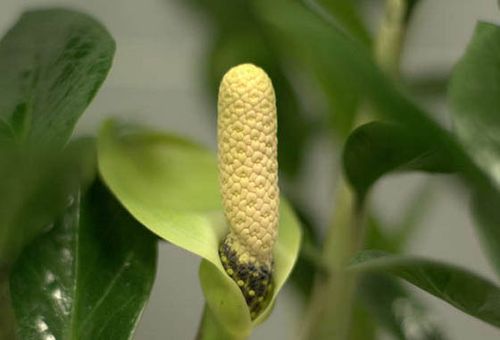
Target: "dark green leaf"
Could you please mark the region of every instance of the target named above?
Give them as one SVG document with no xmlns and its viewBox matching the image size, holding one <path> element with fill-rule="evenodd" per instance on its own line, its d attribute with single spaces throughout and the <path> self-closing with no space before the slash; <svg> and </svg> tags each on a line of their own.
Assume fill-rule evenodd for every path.
<svg viewBox="0 0 500 340">
<path fill-rule="evenodd" d="M 22 339 L 93 339 L 131 339 L 139 317 L 147 300 L 154 280 L 157 254 L 157 239 L 131 217 L 100 184 L 96 183 L 80 202 L 79 194 L 74 196 L 64 215 L 56 221 L 52 230 L 39 238 L 28 247 L 19 259 L 14 268 L 11 279 L 11 288 L 13 304 L 18 322 L 18 332 Z"/>
<path fill-rule="evenodd" d="M 28 148 L 14 146 L 8 147 L 0 147 L 0 211 L 0 262 L 10 263 L 15 259 L 23 247 L 54 220 L 57 215 L 61 213 L 67 203 L 67 197 L 75 191 L 81 185 L 88 182 L 95 170 L 95 148 L 92 140 L 80 140 L 69 144 L 63 151 L 47 148 L 32 147 Z"/>
<path fill-rule="evenodd" d="M 375 182 L 385 174 L 394 171 L 422 170 L 432 172 L 450 172 L 453 168 L 453 160 L 449 159 L 446 151 L 443 146 L 421 138 L 420 134 L 399 124 L 376 122 L 371 122 L 356 129 L 349 137 L 344 147 L 343 160 L 344 171 L 348 180 L 355 189 L 360 197 L 364 196 Z"/>
<path fill-rule="evenodd" d="M 376 66 L 369 50 L 365 47 L 333 27 L 326 24 L 295 2 L 284 0 L 267 1 L 263 0 L 256 0 L 255 4 L 262 19 L 272 28 L 276 38 L 276 43 L 286 47 L 288 58 L 296 57 L 298 61 L 302 55 L 321 65 L 318 71 L 323 73 L 324 77 L 329 77 L 338 82 L 343 82 L 350 88 L 370 100 L 374 105 L 377 114 L 387 120 L 395 121 L 412 128 L 420 133 L 422 139 L 426 138 L 437 143 L 445 143 L 449 148 L 450 156 L 458 157 L 462 160 L 460 150 L 452 141 L 448 133 L 428 117 L 428 114 L 405 97 L 401 92 Z"/>
<path fill-rule="evenodd" d="M 481 227 L 482 233 L 479 235 L 481 243 L 484 247 L 486 252 L 489 256 L 490 261 L 492 264 L 498 275 L 500 275 L 500 208 L 500 193 L 492 188 L 480 189 L 475 192 L 472 197 L 472 208 L 476 221 Z"/>
<path fill-rule="evenodd" d="M 73 11 L 61 9 L 50 9 L 25 12 L 16 24 L 3 38 L 0 43 L 0 117 L 10 128 L 16 139 L 29 141 L 35 143 L 53 143 L 58 146 L 63 145 L 71 134 L 77 120 L 94 96 L 107 74 L 111 64 L 115 48 L 113 39 L 102 25 L 87 15 Z"/>
<path fill-rule="evenodd" d="M 500 328 L 500 288 L 492 282 L 477 275 L 455 266 L 416 257 L 387 255 L 378 251 L 364 251 L 357 255 L 350 269 L 360 272 L 386 272 L 401 278 L 450 304 L 456 308 L 468 314 Z"/>
</svg>

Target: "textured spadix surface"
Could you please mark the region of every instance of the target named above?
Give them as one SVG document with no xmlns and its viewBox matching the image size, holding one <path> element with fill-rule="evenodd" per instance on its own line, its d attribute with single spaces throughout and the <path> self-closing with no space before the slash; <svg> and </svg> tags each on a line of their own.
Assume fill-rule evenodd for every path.
<svg viewBox="0 0 500 340">
<path fill-rule="evenodd" d="M 263 321 L 270 313 L 273 302 L 286 280 L 294 264 L 299 250 L 301 233 L 297 219 L 285 200 L 281 199 L 278 237 L 273 248 L 273 255 L 275 263 L 274 278 L 274 289 L 269 304 L 255 320 L 251 320 L 249 311 L 239 287 L 225 272 L 219 258 L 218 247 L 228 230 L 224 221 L 219 192 L 216 157 L 211 152 L 180 138 L 128 125 L 123 125 L 110 121 L 105 124 L 100 132 L 98 140 L 98 151 L 99 171 L 105 182 L 118 199 L 135 218 L 156 234 L 174 244 L 204 258 L 200 270 L 200 280 L 209 307 L 220 324 L 233 334 L 249 334 L 254 326 Z"/>
<path fill-rule="evenodd" d="M 274 90 L 270 79 L 262 69 L 251 64 L 242 64 L 230 69 L 222 79 L 219 91 L 218 108 L 218 153 L 221 190 L 225 214 L 230 225 L 230 230 L 235 240 L 241 244 L 240 257 L 244 262 L 256 260 L 267 266 L 271 266 L 272 250 L 277 231 L 279 200 L 277 177 L 277 140 L 276 135 L 277 127 L 276 106 Z"/>
</svg>

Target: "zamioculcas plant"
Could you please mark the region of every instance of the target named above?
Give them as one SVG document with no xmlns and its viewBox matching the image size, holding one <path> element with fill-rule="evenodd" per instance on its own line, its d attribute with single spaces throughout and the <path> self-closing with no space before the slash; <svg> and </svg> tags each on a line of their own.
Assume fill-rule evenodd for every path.
<svg viewBox="0 0 500 340">
<path fill-rule="evenodd" d="M 453 131 L 442 126 L 405 94 L 410 88 L 400 80 L 399 63 L 405 35 L 418 0 L 386 0 L 380 31 L 372 38 L 354 1 L 224 0 L 190 0 L 205 9 L 213 20 L 215 38 L 207 65 L 218 90 L 218 143 L 218 154 L 184 138 L 116 120 L 105 121 L 96 138 L 71 138 L 74 126 L 105 79 L 113 59 L 115 42 L 104 26 L 87 15 L 66 9 L 27 11 L 0 42 L 0 339 L 59 340 L 131 339 L 154 283 L 159 237 L 200 257 L 199 280 L 206 301 L 201 320 L 193 320 L 193 330 L 199 323 L 198 340 L 243 340 L 270 315 L 278 295 L 290 275 L 300 301 L 304 324 L 286 325 L 303 340 L 374 340 L 383 330 L 397 339 L 445 339 L 446 333 L 429 315 L 428 309 L 398 278 L 495 327 L 500 328 L 500 288 L 497 281 L 483 277 L 457 265 L 403 254 L 420 219 L 428 209 L 429 187 L 424 186 L 396 226 L 385 223 L 371 206 L 372 191 L 381 178 L 395 172 L 420 171 L 455 177 L 470 192 L 475 226 L 493 267 L 500 274 L 500 138 L 500 28 L 495 24 L 479 23 L 466 53 L 453 70 L 448 93 L 454 124 Z M 323 234 L 302 195 L 302 169 L 310 137 L 320 132 L 339 145 L 338 169 L 333 172 L 336 196 L 331 205 L 331 220 Z M 318 111 L 313 119 L 307 111 Z"/>
</svg>

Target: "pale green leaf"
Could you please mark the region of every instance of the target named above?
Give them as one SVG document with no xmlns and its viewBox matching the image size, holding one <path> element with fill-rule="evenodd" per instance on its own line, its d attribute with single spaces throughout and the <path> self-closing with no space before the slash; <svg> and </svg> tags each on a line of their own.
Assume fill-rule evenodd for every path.
<svg viewBox="0 0 500 340">
<path fill-rule="evenodd" d="M 123 125 L 110 121 L 101 130 L 98 141 L 98 159 L 100 172 L 105 182 L 118 199 L 133 216 L 144 225 L 162 238 L 203 258 L 200 268 L 200 277 L 207 303 L 215 318 L 232 333 L 240 335 L 249 334 L 254 326 L 265 320 L 271 311 L 275 299 L 291 271 L 295 262 L 300 244 L 301 233 L 298 221 L 285 200 L 281 199 L 279 233 L 274 252 L 275 267 L 274 278 L 274 291 L 270 304 L 255 320 L 251 321 L 249 311 L 239 287 L 225 272 L 220 261 L 218 253 L 219 245 L 228 230 L 223 214 L 219 192 L 216 157 L 211 152 L 177 137 L 171 136 Z"/>
</svg>

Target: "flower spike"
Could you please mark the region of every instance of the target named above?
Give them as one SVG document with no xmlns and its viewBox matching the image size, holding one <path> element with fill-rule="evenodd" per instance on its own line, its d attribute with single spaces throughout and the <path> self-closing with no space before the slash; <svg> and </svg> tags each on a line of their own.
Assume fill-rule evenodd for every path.
<svg viewBox="0 0 500 340">
<path fill-rule="evenodd" d="M 226 271 L 239 286 L 249 307 L 253 320 L 266 305 L 272 289 L 273 259 L 273 248 L 277 235 L 279 216 L 279 199 L 277 153 L 277 121 L 275 93 L 270 79 L 262 69 L 252 64 L 242 64 L 231 69 L 224 75 L 219 89 L 218 108 L 218 155 L 220 184 L 224 210 L 230 229 L 219 250 L 221 261 Z"/>
</svg>

